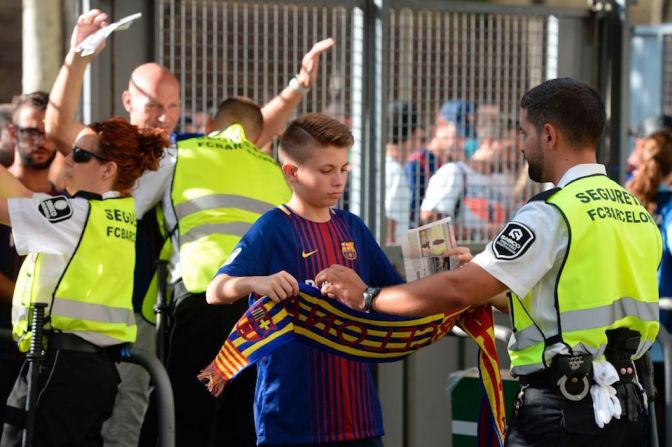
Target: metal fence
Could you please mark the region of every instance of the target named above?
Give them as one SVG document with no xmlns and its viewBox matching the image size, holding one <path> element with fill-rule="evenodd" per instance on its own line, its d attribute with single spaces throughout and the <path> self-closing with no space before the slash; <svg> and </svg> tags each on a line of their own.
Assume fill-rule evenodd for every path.
<svg viewBox="0 0 672 447">
<path fill-rule="evenodd" d="M 317 111 L 330 114 L 351 125 L 356 142 L 351 155 L 353 170 L 348 191 L 340 205 L 360 214 L 380 238 L 399 243 L 388 223 L 394 221 L 402 229 L 451 214 L 455 218 L 459 243 L 485 242 L 538 187 L 527 179 L 517 135 L 518 101 L 524 91 L 557 73 L 559 45 L 558 28 L 564 10 L 490 7 L 475 3 L 429 2 L 391 2 L 376 6 L 366 0 L 327 2 L 317 0 L 286 3 L 256 1 L 224 2 L 205 0 L 157 0 L 157 60 L 171 69 L 181 82 L 184 114 L 181 124 L 182 130 L 197 130 L 204 114 L 230 95 L 244 95 L 262 104 L 278 94 L 299 69 L 301 58 L 316 40 L 334 36 L 338 44 L 322 60 L 317 84 L 309 93 L 297 112 Z M 402 119 L 389 108 L 401 105 L 413 114 L 413 134 L 403 142 L 392 134 L 401 130 L 390 119 Z M 390 185 L 390 175 L 408 169 L 400 195 Z M 432 185 L 427 182 L 443 166 Z"/>
</svg>

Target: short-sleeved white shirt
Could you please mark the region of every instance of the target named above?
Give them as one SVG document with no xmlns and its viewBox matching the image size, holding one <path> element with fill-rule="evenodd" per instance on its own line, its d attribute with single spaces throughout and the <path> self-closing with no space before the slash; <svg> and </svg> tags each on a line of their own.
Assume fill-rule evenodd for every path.
<svg viewBox="0 0 672 447">
<path fill-rule="evenodd" d="M 137 181 L 132 193 L 135 201 L 136 217 L 141 220 L 145 213 L 159 203 L 162 199 L 166 191 L 169 190 L 176 162 L 176 148 L 172 146 L 166 150 L 165 156 L 161 159 L 159 167 L 157 171 L 146 171 Z"/>
<path fill-rule="evenodd" d="M 509 258 L 498 257 L 493 249 L 493 242 L 489 243 L 483 252 L 474 257 L 473 261 L 505 285 L 518 296 L 525 296 L 531 291 L 535 299 L 530 315 L 544 333 L 545 338 L 557 335 L 557 315 L 554 305 L 556 280 L 568 245 L 568 228 L 559 211 L 554 207 L 542 201 L 532 201 L 522 207 L 500 233 L 505 234 L 518 225 L 522 225 L 532 233 L 533 237 L 525 250 L 520 250 L 520 254 Z M 573 180 L 595 174 L 606 174 L 605 166 L 598 164 L 582 164 L 570 168 L 559 181 L 558 186 L 562 187 Z M 547 350 L 547 355 L 557 352 L 564 352 L 565 348 L 561 344 Z M 513 335 L 510 344 L 516 341 Z"/>
<path fill-rule="evenodd" d="M 489 174 L 479 173 L 463 162 L 454 162 L 443 165 L 429 180 L 424 200 L 421 205 L 421 211 L 433 211 L 452 216 L 456 223 L 472 228 L 481 228 L 487 223 L 500 224 L 505 222 L 512 207 L 512 193 L 515 183 L 513 174 L 506 172 L 496 172 Z M 456 208 L 461 199 L 460 213 L 456 217 Z"/>
<path fill-rule="evenodd" d="M 25 262 L 35 262 L 38 253 L 43 256 L 43 260 L 38 281 L 40 285 L 40 289 L 46 293 L 53 291 L 66 268 L 79 242 L 86 223 L 89 207 L 88 201 L 82 197 L 68 198 L 64 196 L 57 196 L 53 197 L 47 194 L 37 193 L 30 198 L 16 198 L 8 200 L 8 211 L 16 250 L 19 255 L 27 255 Z M 103 198 L 119 197 L 119 193 L 115 191 L 110 191 L 103 194 Z M 36 301 L 50 302 L 50 296 L 38 296 Z"/>
<path fill-rule="evenodd" d="M 396 221 L 396 228 L 395 241 L 399 242 L 403 233 L 409 229 L 410 225 L 411 199 L 412 201 L 411 190 L 406 175 L 400 163 L 392 157 L 386 156 L 385 175 L 386 180 L 385 185 L 385 214 L 386 218 Z"/>
</svg>

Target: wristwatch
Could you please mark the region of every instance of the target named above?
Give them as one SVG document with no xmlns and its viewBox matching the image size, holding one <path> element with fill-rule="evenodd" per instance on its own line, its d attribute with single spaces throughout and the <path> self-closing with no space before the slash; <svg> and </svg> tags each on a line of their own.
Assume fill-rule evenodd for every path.
<svg viewBox="0 0 672 447">
<path fill-rule="evenodd" d="M 381 291 L 381 287 L 367 287 L 363 293 L 363 297 L 364 311 L 369 314 L 373 309 L 373 301 Z"/>
<path fill-rule="evenodd" d="M 293 89 L 295 90 L 302 95 L 304 95 L 309 91 L 311 87 L 310 86 L 305 86 L 301 84 L 298 78 L 298 75 L 297 75 L 291 79 L 288 86 Z"/>
</svg>

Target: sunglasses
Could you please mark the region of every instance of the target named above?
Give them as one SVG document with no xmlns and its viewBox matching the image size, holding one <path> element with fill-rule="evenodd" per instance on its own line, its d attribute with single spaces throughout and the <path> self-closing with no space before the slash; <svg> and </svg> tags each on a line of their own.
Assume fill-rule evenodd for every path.
<svg viewBox="0 0 672 447">
<path fill-rule="evenodd" d="M 109 160 L 94 153 L 84 149 L 78 146 L 74 146 L 72 151 L 73 159 L 74 163 L 88 163 L 93 157 L 102 162 L 110 161 Z"/>
</svg>

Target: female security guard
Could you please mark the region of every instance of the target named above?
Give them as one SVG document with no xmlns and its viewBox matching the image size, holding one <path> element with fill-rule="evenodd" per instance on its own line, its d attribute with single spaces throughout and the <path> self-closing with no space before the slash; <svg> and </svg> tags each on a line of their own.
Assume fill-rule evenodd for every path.
<svg viewBox="0 0 672 447">
<path fill-rule="evenodd" d="M 136 330 L 131 301 L 135 252 L 134 247 L 136 222 L 134 201 L 130 194 L 137 178 L 147 169 L 156 170 L 168 141 L 164 133 L 157 129 L 139 129 L 120 118 L 116 117 L 80 128 L 74 139 L 74 146 L 66 158 L 66 180 L 69 197 L 33 194 L 4 169 L 0 167 L 0 223 L 12 226 L 17 251 L 26 257 L 20 272 L 13 300 L 13 334 L 22 350 L 27 350 L 29 342 L 28 322 L 29 306 L 37 301 L 46 303 L 47 352 L 40 375 L 34 437 L 35 445 L 102 445 L 100 434 L 102 424 L 111 414 L 119 380 L 115 362 L 120 346 L 135 340 Z M 21 441 L 21 421 L 27 393 L 27 370 L 25 366 L 7 402 L 7 420 L 3 431 L 2 446 L 19 445 Z"/>
</svg>

